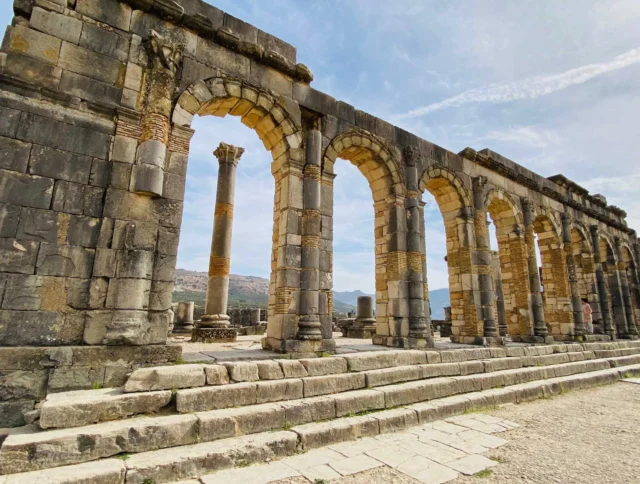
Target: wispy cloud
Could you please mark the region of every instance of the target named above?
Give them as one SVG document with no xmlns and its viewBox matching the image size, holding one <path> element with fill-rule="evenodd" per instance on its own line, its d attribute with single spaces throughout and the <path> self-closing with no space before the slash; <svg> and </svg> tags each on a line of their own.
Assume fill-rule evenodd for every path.
<svg viewBox="0 0 640 484">
<path fill-rule="evenodd" d="M 640 62 L 640 48 L 636 48 L 617 56 L 608 62 L 590 64 L 569 70 L 561 73 L 536 76 L 512 82 L 492 84 L 488 86 L 472 89 L 452 97 L 410 111 L 396 117 L 399 119 L 420 117 L 443 109 L 475 103 L 485 103 L 500 104 L 525 99 L 533 99 L 553 93 L 575 85 L 582 84 L 601 75 L 633 65 Z"/>
</svg>

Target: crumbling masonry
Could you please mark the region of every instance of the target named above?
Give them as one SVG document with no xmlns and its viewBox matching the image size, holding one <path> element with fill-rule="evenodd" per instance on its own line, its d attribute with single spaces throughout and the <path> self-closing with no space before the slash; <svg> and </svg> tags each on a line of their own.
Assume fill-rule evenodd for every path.
<svg viewBox="0 0 640 484">
<path fill-rule="evenodd" d="M 14 0 L 15 17 L 4 38 L 0 58 L 0 348 L 2 427 L 49 391 L 122 385 L 132 367 L 177 360 L 181 348 L 166 345 L 193 116 L 237 116 L 257 134 L 271 153 L 275 189 L 268 327 L 263 347 L 280 352 L 304 354 L 332 351 L 332 228 L 334 164 L 339 157 L 354 164 L 370 184 L 375 216 L 376 344 L 405 348 L 431 345 L 422 193 L 433 193 L 443 215 L 447 238 L 453 341 L 465 343 L 499 342 L 502 334 L 521 341 L 562 341 L 586 338 L 636 338 L 640 305 L 637 234 L 626 225 L 625 212 L 560 175 L 546 179 L 490 150 L 451 152 L 311 88 L 312 73 L 296 60 L 296 48 L 199 0 Z M 599 336 L 586 335 L 579 298 L 590 300 Z M 499 251 L 502 295 L 497 311 L 491 249 Z M 500 247 L 490 247 L 486 219 L 494 222 Z M 537 240 L 542 258 L 540 279 L 534 246 Z"/>
</svg>

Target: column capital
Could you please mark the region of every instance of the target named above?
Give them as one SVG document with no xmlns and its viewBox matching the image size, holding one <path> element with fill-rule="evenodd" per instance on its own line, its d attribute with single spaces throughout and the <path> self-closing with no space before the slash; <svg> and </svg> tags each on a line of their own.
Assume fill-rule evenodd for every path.
<svg viewBox="0 0 640 484">
<path fill-rule="evenodd" d="M 523 210 L 532 212 L 534 209 L 534 202 L 529 198 L 525 197 L 521 199 L 521 205 Z"/>
<path fill-rule="evenodd" d="M 419 158 L 419 154 L 417 149 L 412 146 L 408 146 L 403 149 L 403 154 L 406 165 L 411 167 L 415 166 Z"/>
<path fill-rule="evenodd" d="M 483 191 L 485 186 L 486 186 L 488 181 L 489 181 L 486 176 L 480 175 L 478 176 L 474 176 L 471 180 L 471 184 L 473 187 L 473 191 L 475 192 L 479 192 Z"/>
<path fill-rule="evenodd" d="M 229 163 L 237 166 L 241 156 L 245 152 L 244 148 L 238 147 L 222 142 L 221 142 L 217 149 L 213 153 L 216 157 L 220 164 L 225 163 Z"/>
<path fill-rule="evenodd" d="M 182 61 L 184 47 L 182 44 L 178 43 L 166 36 L 161 35 L 156 30 L 151 30 L 149 36 L 154 68 L 165 68 L 175 74 Z"/>
<path fill-rule="evenodd" d="M 589 229 L 592 236 L 598 236 L 599 232 L 599 226 L 596 224 L 594 224 L 589 226 Z"/>
</svg>

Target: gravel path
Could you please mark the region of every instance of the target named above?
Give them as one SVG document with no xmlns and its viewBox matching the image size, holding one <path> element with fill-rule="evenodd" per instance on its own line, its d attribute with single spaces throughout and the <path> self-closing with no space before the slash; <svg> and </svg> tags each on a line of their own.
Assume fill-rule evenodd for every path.
<svg viewBox="0 0 640 484">
<path fill-rule="evenodd" d="M 614 385 L 574 392 L 546 400 L 540 400 L 524 404 L 506 406 L 491 412 L 482 412 L 521 424 L 518 429 L 503 433 L 499 436 L 509 441 L 507 445 L 488 452 L 487 456 L 500 462 L 482 477 L 473 476 L 456 478 L 449 484 L 500 484 L 527 483 L 546 484 L 550 483 L 573 484 L 635 484 L 640 482 L 640 472 L 636 466 L 640 453 L 640 385 L 622 382 Z M 332 481 L 331 484 L 418 484 L 418 481 L 389 468 L 380 468 Z M 297 478 L 279 481 L 279 484 L 309 484 L 308 480 Z"/>
</svg>

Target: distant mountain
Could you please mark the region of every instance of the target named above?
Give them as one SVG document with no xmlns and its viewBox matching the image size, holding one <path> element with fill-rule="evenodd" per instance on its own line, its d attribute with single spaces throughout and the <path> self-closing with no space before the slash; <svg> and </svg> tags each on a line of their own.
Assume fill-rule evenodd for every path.
<svg viewBox="0 0 640 484">
<path fill-rule="evenodd" d="M 269 280 L 264 278 L 231 274 L 229 286 L 229 307 L 255 307 L 266 308 L 268 303 Z M 173 301 L 194 301 L 196 306 L 203 307 L 205 302 L 208 279 L 207 273 L 177 269 Z M 335 312 L 346 313 L 350 311 L 355 311 L 358 297 L 370 295 L 358 290 L 353 291 L 334 291 L 334 297 L 333 304 Z M 442 308 L 449 305 L 449 294 L 448 289 L 440 289 L 430 292 L 432 315 L 432 319 L 444 319 L 444 312 Z"/>
<path fill-rule="evenodd" d="M 345 292 L 334 291 L 334 304 L 336 299 L 351 306 L 356 307 L 357 305 L 357 298 L 360 296 L 372 296 L 371 294 L 367 294 L 359 290 L 353 291 L 343 291 Z"/>
</svg>

